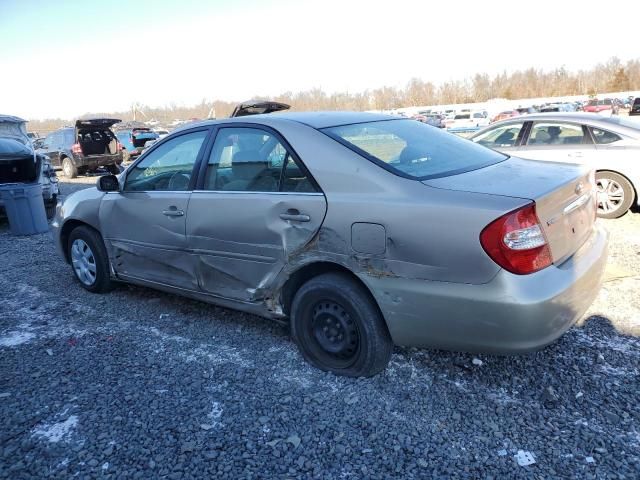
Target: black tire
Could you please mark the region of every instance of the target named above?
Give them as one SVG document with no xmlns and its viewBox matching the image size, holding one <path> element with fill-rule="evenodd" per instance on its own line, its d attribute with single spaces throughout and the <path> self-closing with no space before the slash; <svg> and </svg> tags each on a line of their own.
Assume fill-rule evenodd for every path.
<svg viewBox="0 0 640 480">
<path fill-rule="evenodd" d="M 62 161 L 62 169 L 65 176 L 72 179 L 78 177 L 78 170 L 72 160 L 68 157 L 64 157 Z"/>
<path fill-rule="evenodd" d="M 56 202 L 55 197 L 52 201 L 48 202 L 45 203 L 45 211 L 47 220 L 51 220 L 55 215 L 56 209 Z"/>
<path fill-rule="evenodd" d="M 292 336 L 304 358 L 311 364 L 318 368 L 341 376 L 358 377 L 367 377 L 375 375 L 384 369 L 390 360 L 393 348 L 393 344 L 383 317 L 368 291 L 353 279 L 343 273 L 328 273 L 313 278 L 305 283 L 297 292 L 293 300 L 291 310 L 291 328 Z"/>
<path fill-rule="evenodd" d="M 635 199 L 635 193 L 632 185 L 625 177 L 617 173 L 609 171 L 600 171 L 595 174 L 597 188 L 599 197 L 597 203 L 597 213 L 598 217 L 608 219 L 614 219 L 623 216 L 631 207 Z M 604 191 L 614 187 L 612 191 L 623 195 L 620 197 L 606 196 L 606 202 L 602 197 Z"/>
<path fill-rule="evenodd" d="M 105 167 L 108 172 L 114 175 L 119 175 L 117 174 L 121 173 L 120 167 L 116 164 L 115 163 L 113 164 L 108 165 Z"/>
<path fill-rule="evenodd" d="M 71 262 L 73 258 L 72 250 L 75 240 L 82 240 L 90 249 L 94 259 L 93 265 L 95 266 L 95 279 L 93 283 L 88 284 L 81 279 L 72 262 L 72 267 L 74 275 L 82 287 L 93 293 L 105 293 L 109 291 L 113 288 L 113 282 L 111 282 L 108 256 L 102 239 L 99 233 L 90 227 L 86 226 L 78 226 L 70 233 L 67 248 L 68 256 Z"/>
</svg>

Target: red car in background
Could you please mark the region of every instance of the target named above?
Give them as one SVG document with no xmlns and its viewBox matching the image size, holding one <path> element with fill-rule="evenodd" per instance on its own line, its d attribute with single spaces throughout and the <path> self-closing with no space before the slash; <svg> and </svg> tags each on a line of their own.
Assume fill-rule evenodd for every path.
<svg viewBox="0 0 640 480">
<path fill-rule="evenodd" d="M 509 110 L 501 112 L 491 119 L 491 123 L 521 115 L 520 114 L 520 112 L 516 110 Z"/>
<path fill-rule="evenodd" d="M 601 99 L 603 100 L 592 99 L 585 105 L 583 110 L 586 112 L 604 114 L 609 114 L 609 115 L 618 113 L 618 105 L 611 99 Z"/>
</svg>

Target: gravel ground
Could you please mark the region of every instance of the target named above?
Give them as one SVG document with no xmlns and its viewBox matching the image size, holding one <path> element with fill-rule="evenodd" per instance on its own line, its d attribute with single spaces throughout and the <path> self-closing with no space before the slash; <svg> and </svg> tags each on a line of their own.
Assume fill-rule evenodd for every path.
<svg viewBox="0 0 640 480">
<path fill-rule="evenodd" d="M 286 328 L 257 317 L 137 287 L 122 286 L 106 296 L 88 294 L 75 282 L 70 269 L 58 256 L 48 235 L 18 238 L 9 235 L 6 224 L 0 225 L 0 402 L 0 478 L 184 478 L 208 476 L 230 478 L 637 478 L 640 470 L 640 339 L 640 213 L 605 223 L 612 233 L 611 258 L 606 285 L 585 318 L 552 346 L 534 354 L 512 357 L 478 356 L 429 350 L 397 348 L 387 371 L 371 379 L 341 379 L 308 366 L 289 339 Z M 64 193 L 93 184 L 93 179 L 82 178 L 62 185 Z"/>
</svg>

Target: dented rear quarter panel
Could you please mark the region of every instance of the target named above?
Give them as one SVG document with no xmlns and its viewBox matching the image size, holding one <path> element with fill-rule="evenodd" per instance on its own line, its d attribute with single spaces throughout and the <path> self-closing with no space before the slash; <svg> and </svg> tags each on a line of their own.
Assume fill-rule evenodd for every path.
<svg viewBox="0 0 640 480">
<path fill-rule="evenodd" d="M 490 222 L 505 212 L 527 203 L 524 199 L 466 192 L 448 191 L 429 187 L 418 181 L 396 176 L 363 158 L 319 131 L 298 123 L 274 118 L 267 121 L 287 138 L 314 176 L 327 198 L 327 213 L 316 242 L 304 251 L 298 258 L 294 255 L 289 258 L 292 265 L 324 260 L 338 263 L 348 268 L 362 278 L 386 276 L 445 282 L 480 284 L 490 281 L 500 269 L 486 254 L 479 243 L 480 232 Z M 355 223 L 381 225 L 384 230 L 384 251 L 371 253 L 356 251 L 353 247 L 352 228 Z"/>
</svg>

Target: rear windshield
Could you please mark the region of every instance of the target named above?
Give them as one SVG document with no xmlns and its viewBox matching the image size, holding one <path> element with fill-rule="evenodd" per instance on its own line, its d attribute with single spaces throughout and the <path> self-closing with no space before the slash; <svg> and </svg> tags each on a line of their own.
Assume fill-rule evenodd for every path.
<svg viewBox="0 0 640 480">
<path fill-rule="evenodd" d="M 15 139 L 5 138 L 0 138 L 0 156 L 21 156 L 32 155 L 31 149 L 24 144 L 19 141 Z"/>
<path fill-rule="evenodd" d="M 640 120 L 636 117 L 627 117 L 613 116 L 606 119 L 607 122 L 621 125 L 621 126 L 633 129 L 638 130 L 638 134 L 640 134 Z"/>
<path fill-rule="evenodd" d="M 321 130 L 339 142 L 384 168 L 400 176 L 421 180 L 452 175 L 477 169 L 503 161 L 507 156 L 472 142 L 423 123 L 412 120 L 385 120 L 326 128 Z"/>
</svg>

